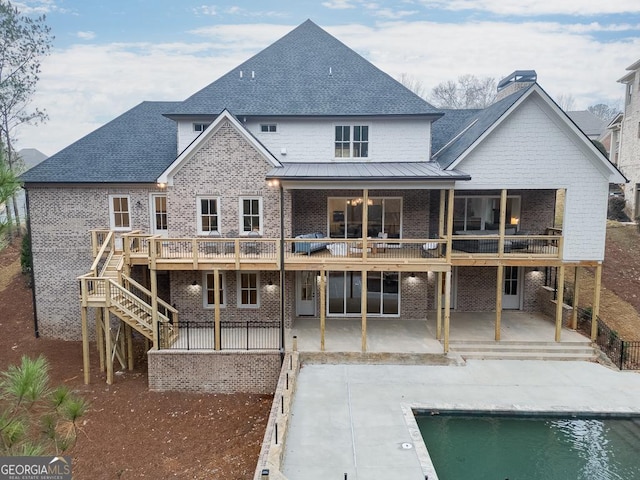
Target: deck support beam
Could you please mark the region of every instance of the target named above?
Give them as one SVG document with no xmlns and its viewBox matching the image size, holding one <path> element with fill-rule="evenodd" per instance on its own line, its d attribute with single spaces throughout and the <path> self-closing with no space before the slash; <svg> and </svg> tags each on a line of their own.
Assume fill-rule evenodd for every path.
<svg viewBox="0 0 640 480">
<path fill-rule="evenodd" d="M 576 330 L 577 328 L 578 313 L 579 301 L 579 290 L 580 284 L 579 279 L 580 269 L 576 266 L 574 269 L 574 287 L 573 304 L 571 324 L 571 329 Z"/>
<path fill-rule="evenodd" d="M 326 318 L 326 271 L 321 269 L 320 274 L 320 349 L 323 353 L 325 350 L 325 340 Z"/>
<path fill-rule="evenodd" d="M 445 293 L 444 322 L 444 353 L 448 353 L 449 349 L 450 323 L 450 317 L 451 295 L 451 271 L 447 271 L 445 275 Z"/>
<path fill-rule="evenodd" d="M 563 319 L 564 291 L 564 286 L 565 266 L 561 265 L 558 270 L 556 304 L 556 310 L 555 339 L 556 343 L 561 341 L 561 334 Z"/>
<path fill-rule="evenodd" d="M 159 350 L 158 325 L 158 300 L 157 277 L 157 272 L 155 268 L 151 268 L 150 271 L 151 296 L 152 316 L 152 326 L 153 350 Z"/>
<path fill-rule="evenodd" d="M 221 321 L 220 298 L 220 273 L 219 269 L 214 269 L 213 274 L 214 279 L 213 283 L 214 291 L 214 349 L 219 351 L 221 348 Z"/>
<path fill-rule="evenodd" d="M 104 347 L 106 364 L 106 380 L 109 385 L 113 384 L 113 377 L 114 373 L 113 371 L 112 344 L 112 340 L 110 328 L 110 323 L 109 312 L 105 308 L 104 329 L 104 333 L 105 343 Z"/>
<path fill-rule="evenodd" d="M 591 331 L 591 340 L 594 341 L 597 339 L 598 327 L 597 322 L 598 322 L 600 303 L 601 286 L 602 276 L 602 265 L 601 263 L 596 267 L 595 276 L 595 282 L 593 304 L 592 312 Z"/>
<path fill-rule="evenodd" d="M 100 371 L 103 372 L 105 371 L 105 365 L 104 342 L 104 331 L 103 312 L 103 308 L 101 307 L 96 309 L 96 344 L 99 356 L 99 361 Z"/>
<path fill-rule="evenodd" d="M 501 336 L 501 325 L 502 303 L 502 298 L 504 283 L 504 266 L 498 264 L 497 271 L 496 296 L 495 336 L 495 340 L 500 342 Z"/>
<path fill-rule="evenodd" d="M 367 278 L 367 270 L 363 270 L 361 273 L 362 277 L 361 296 L 361 313 L 362 317 L 361 338 L 361 349 L 364 354 L 367 350 L 367 297 L 368 293 Z"/>
<path fill-rule="evenodd" d="M 90 362 L 89 339 L 88 331 L 87 310 L 88 307 L 84 306 L 81 309 L 81 326 L 82 330 L 83 352 L 83 369 L 84 383 L 89 385 L 90 381 Z"/>
<path fill-rule="evenodd" d="M 133 329 L 129 324 L 125 323 L 124 325 L 125 333 L 127 348 L 127 352 L 126 357 L 127 355 L 128 369 L 130 371 L 134 369 L 134 364 L 133 341 Z"/>
<path fill-rule="evenodd" d="M 437 308 L 436 317 L 436 339 L 441 341 L 442 335 L 442 307 L 443 285 L 443 272 L 438 271 L 436 274 L 436 310 Z"/>
</svg>

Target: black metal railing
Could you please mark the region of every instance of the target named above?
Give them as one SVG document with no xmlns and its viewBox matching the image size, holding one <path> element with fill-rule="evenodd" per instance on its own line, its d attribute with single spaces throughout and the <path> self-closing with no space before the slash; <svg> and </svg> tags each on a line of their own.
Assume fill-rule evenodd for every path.
<svg viewBox="0 0 640 480">
<path fill-rule="evenodd" d="M 280 331 L 278 323 L 262 321 L 243 321 L 229 322 L 221 322 L 220 343 L 221 350 L 278 350 L 280 346 Z M 188 350 L 215 350 L 216 346 L 214 321 L 180 321 L 177 340 L 166 348 Z M 162 337 L 165 333 L 164 329 L 159 329 L 160 345 L 166 345 Z"/>
<path fill-rule="evenodd" d="M 635 370 L 640 369 L 640 341 L 628 341 L 621 338 L 617 331 L 611 328 L 599 317 L 597 317 L 597 333 L 595 342 L 603 353 L 621 370 Z M 591 335 L 592 317 L 592 312 L 591 308 L 582 308 L 578 307 L 578 330 L 589 336 Z"/>
</svg>

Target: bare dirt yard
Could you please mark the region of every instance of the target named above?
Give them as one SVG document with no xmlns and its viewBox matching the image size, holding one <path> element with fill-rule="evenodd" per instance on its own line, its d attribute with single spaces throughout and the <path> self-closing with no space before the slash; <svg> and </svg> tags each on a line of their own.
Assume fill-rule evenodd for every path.
<svg viewBox="0 0 640 480">
<path fill-rule="evenodd" d="M 97 354 L 92 347 L 91 385 L 83 384 L 81 343 L 34 338 L 32 295 L 20 270 L 18 242 L 0 251 L 0 370 L 19 362 L 22 355 L 35 356 L 42 354 L 50 361 L 52 383 L 67 385 L 89 401 L 91 407 L 81 421 L 81 427 L 76 444 L 69 453 L 73 458 L 74 479 L 212 479 L 235 480 L 252 479 L 271 405 L 271 397 L 256 395 L 227 395 L 172 393 L 158 393 L 147 391 L 146 356 L 139 347 L 136 369 L 118 376 L 110 387 L 97 366 Z"/>
</svg>

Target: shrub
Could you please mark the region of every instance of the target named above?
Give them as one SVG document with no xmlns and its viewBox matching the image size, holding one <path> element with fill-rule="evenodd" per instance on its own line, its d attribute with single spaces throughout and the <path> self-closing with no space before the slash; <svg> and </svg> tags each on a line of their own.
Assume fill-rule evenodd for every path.
<svg viewBox="0 0 640 480">
<path fill-rule="evenodd" d="M 0 456 L 49 455 L 58 455 L 67 450 L 75 443 L 77 432 L 77 420 L 85 413 L 87 405 L 84 399 L 75 395 L 65 387 L 51 388 L 49 384 L 49 366 L 45 358 L 41 356 L 34 360 L 23 355 L 20 366 L 10 365 L 6 371 L 0 373 Z"/>
<path fill-rule="evenodd" d="M 623 196 L 611 195 L 613 196 L 609 196 L 607 216 L 609 220 L 621 221 L 626 222 L 631 221 L 627 215 L 624 211 L 625 205 L 625 200 Z"/>
<path fill-rule="evenodd" d="M 27 274 L 31 272 L 32 266 L 32 255 L 31 248 L 30 235 L 23 235 L 22 241 L 20 257 L 21 268 L 23 273 Z"/>
</svg>

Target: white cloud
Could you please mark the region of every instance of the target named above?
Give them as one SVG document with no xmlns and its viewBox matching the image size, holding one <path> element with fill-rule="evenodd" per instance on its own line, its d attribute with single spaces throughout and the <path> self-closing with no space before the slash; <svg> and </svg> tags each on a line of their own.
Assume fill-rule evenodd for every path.
<svg viewBox="0 0 640 480">
<path fill-rule="evenodd" d="M 47 14 L 53 11 L 64 11 L 56 5 L 55 0 L 24 0 L 20 1 L 12 2 L 13 6 L 19 10 L 21 14 L 28 15 L 38 15 Z"/>
<path fill-rule="evenodd" d="M 78 38 L 85 40 L 91 40 L 95 39 L 96 35 L 95 32 L 91 31 L 80 31 L 76 34 Z"/>
<path fill-rule="evenodd" d="M 540 85 L 554 97 L 564 94 L 574 95 L 577 110 L 596 103 L 621 103 L 623 88 L 616 81 L 638 57 L 640 37 L 599 42 L 589 31 L 612 27 L 593 24 L 582 26 L 532 22 L 517 24 L 502 22 L 471 22 L 463 24 L 440 24 L 428 22 L 397 21 L 381 23 L 373 27 L 356 24 L 328 27 L 327 30 L 395 78 L 403 72 L 420 81 L 429 90 L 439 83 L 469 73 L 479 76 L 502 77 L 518 69 L 536 69 Z M 260 24 L 218 25 L 191 31 L 200 37 L 198 42 L 162 44 L 145 43 L 98 45 L 83 44 L 55 51 L 43 61 L 41 79 L 33 104 L 48 111 L 50 119 L 47 124 L 36 127 L 23 127 L 18 133 L 18 147 L 34 147 L 50 155 L 144 100 L 182 100 L 238 65 L 291 30 L 293 25 Z"/>
<path fill-rule="evenodd" d="M 467 10 L 482 11 L 500 15 L 516 15 L 527 16 L 560 14 L 582 16 L 590 16 L 608 14 L 640 12 L 640 3 L 636 0 L 617 0 L 613 1 L 591 0 L 538 0 L 534 1 L 512 0 L 420 0 L 426 7 L 456 11 Z"/>
<path fill-rule="evenodd" d="M 399 19 L 414 15 L 418 12 L 414 10 L 397 10 L 386 8 L 382 8 L 384 9 L 379 9 L 374 12 L 374 16 L 375 16 L 389 20 L 399 20 Z"/>
<path fill-rule="evenodd" d="M 322 6 L 323 6 L 330 9 L 349 9 L 354 8 L 356 7 L 352 4 L 351 0 L 332 0 L 324 2 L 323 1 Z"/>
<path fill-rule="evenodd" d="M 199 14 L 211 16 L 213 16 L 217 15 L 217 11 L 216 6 L 200 5 L 202 6 L 197 7 L 193 9 L 194 13 Z"/>
</svg>

